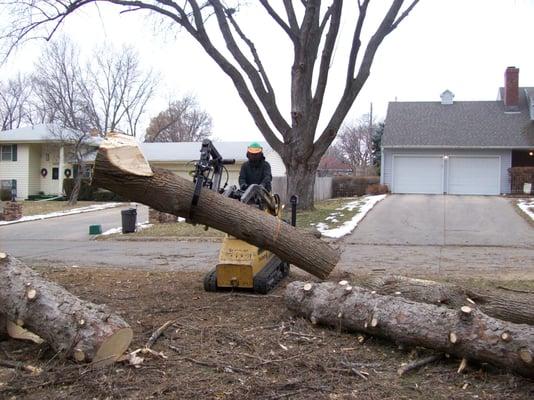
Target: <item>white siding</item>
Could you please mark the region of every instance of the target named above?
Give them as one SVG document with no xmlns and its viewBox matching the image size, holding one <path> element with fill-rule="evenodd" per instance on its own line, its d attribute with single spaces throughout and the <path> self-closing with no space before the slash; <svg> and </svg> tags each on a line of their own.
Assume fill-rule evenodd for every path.
<svg viewBox="0 0 534 400">
<path fill-rule="evenodd" d="M 420 148 L 406 149 L 383 148 L 382 169 L 381 173 L 383 177 L 382 181 L 392 189 L 392 173 L 393 157 L 395 154 L 402 155 L 413 154 L 411 155 L 458 156 L 499 156 L 501 160 L 500 171 L 500 193 L 510 193 L 510 178 L 507 170 L 511 167 L 511 150 L 503 149 L 422 149 Z M 447 176 L 445 176 L 445 187 L 447 187 Z"/>
<path fill-rule="evenodd" d="M 28 188 L 28 195 L 33 195 L 38 194 L 41 189 L 41 177 L 40 173 L 41 165 L 41 144 L 29 144 L 29 172 L 28 176 L 29 181 Z"/>
<path fill-rule="evenodd" d="M 0 161 L 0 180 L 11 180 L 15 179 L 17 182 L 17 199 L 26 199 L 28 195 L 28 179 L 29 157 L 29 145 L 25 144 L 17 144 L 17 161 Z M 7 143 L 2 143 L 2 145 L 10 145 Z"/>
<path fill-rule="evenodd" d="M 271 149 L 270 149 L 265 152 L 266 161 L 268 161 L 271 166 L 272 177 L 286 177 L 286 169 L 282 159 L 278 153 Z"/>
</svg>

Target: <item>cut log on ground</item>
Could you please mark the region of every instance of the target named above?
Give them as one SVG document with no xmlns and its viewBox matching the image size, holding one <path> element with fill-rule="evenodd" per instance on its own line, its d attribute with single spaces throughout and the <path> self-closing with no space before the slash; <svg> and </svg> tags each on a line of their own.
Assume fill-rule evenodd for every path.
<svg viewBox="0 0 534 400">
<path fill-rule="evenodd" d="M 398 295 L 414 301 L 446 306 L 450 308 L 457 308 L 470 303 L 474 304 L 486 314 L 495 318 L 512 322 L 534 325 L 534 295 L 527 293 L 513 292 L 494 289 L 469 288 L 458 285 L 393 275 L 387 276 L 373 277 L 364 282 L 363 286 L 384 295 Z"/>
<path fill-rule="evenodd" d="M 350 291 L 345 290 L 346 286 L 331 282 L 313 283 L 308 291 L 305 282 L 292 282 L 286 287 L 285 299 L 287 307 L 296 314 L 310 319 L 312 323 L 322 324 L 351 331 L 357 331 L 387 338 L 399 344 L 424 347 L 463 358 L 485 362 L 507 369 L 528 377 L 534 377 L 534 363 L 531 358 L 534 353 L 534 327 L 523 324 L 516 324 L 491 318 L 475 308 L 463 307 L 460 311 L 423 303 L 417 303 L 398 296 L 386 296 L 373 293 L 365 289 L 353 287 Z M 503 334 L 509 335 L 510 340 L 503 340 Z M 454 343 L 450 340 L 453 332 L 455 337 Z"/>
<path fill-rule="evenodd" d="M 0 252 L 0 308 L 9 321 L 13 321 L 40 336 L 56 351 L 79 362 L 92 362 L 104 365 L 114 362 L 128 348 L 133 336 L 132 330 L 124 320 L 111 312 L 105 307 L 81 300 L 57 284 L 47 281 L 34 271 L 18 260 Z"/>
<path fill-rule="evenodd" d="M 7 325 L 7 319 L 4 315 L 0 313 L 0 340 L 4 340 L 8 338 Z"/>
<path fill-rule="evenodd" d="M 270 250 L 284 260 L 322 279 L 326 278 L 335 266 L 339 258 L 339 253 L 309 232 L 295 228 L 277 218 L 257 209 L 209 190 L 203 189 L 192 217 L 192 222 L 210 226 L 261 248 Z M 139 202 L 159 211 L 190 219 L 190 211 L 194 190 L 193 182 L 180 177 L 168 170 L 151 168 L 141 152 L 134 138 L 119 134 L 110 134 L 99 149 L 94 166 L 93 186 L 107 189 L 133 201 Z"/>
</svg>

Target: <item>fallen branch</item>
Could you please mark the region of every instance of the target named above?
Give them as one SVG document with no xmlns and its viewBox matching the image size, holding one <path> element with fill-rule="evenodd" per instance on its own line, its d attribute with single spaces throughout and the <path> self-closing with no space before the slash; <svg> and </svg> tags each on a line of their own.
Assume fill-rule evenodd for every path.
<svg viewBox="0 0 534 400">
<path fill-rule="evenodd" d="M 495 318 L 516 323 L 523 323 L 534 325 L 534 295 L 527 292 L 514 291 L 506 294 L 496 289 L 469 288 L 458 285 L 427 280 L 392 275 L 388 276 L 373 277 L 364 282 L 363 286 L 380 294 L 387 295 L 398 295 L 414 301 L 438 305 L 443 305 L 450 308 L 458 308 L 468 303 L 476 304 L 478 308 L 486 314 Z"/>
<path fill-rule="evenodd" d="M 145 345 L 145 348 L 150 349 L 156 341 L 167 328 L 175 322 L 174 320 L 170 320 L 166 322 L 152 333 L 152 334 Z"/>
<path fill-rule="evenodd" d="M 42 371 L 42 369 L 38 367 L 35 367 L 31 365 L 25 364 L 21 362 L 10 360 L 1 360 L 0 358 L 0 366 L 16 369 L 22 370 L 28 372 L 29 372 L 34 375 L 39 375 Z"/>
<path fill-rule="evenodd" d="M 442 359 L 443 358 L 443 354 L 435 354 L 437 355 L 433 355 L 419 359 L 400 367 L 397 371 L 398 375 L 402 376 L 408 372 L 417 369 L 434 362 Z"/>
<path fill-rule="evenodd" d="M 455 310 L 424 303 L 417 303 L 398 296 L 386 296 L 375 294 L 365 289 L 354 287 L 348 292 L 344 285 L 330 282 L 307 284 L 303 282 L 292 282 L 286 288 L 285 301 L 288 308 L 296 314 L 310 319 L 313 324 L 322 324 L 353 331 L 362 332 L 391 339 L 397 343 L 415 347 L 420 346 L 456 356 L 493 364 L 528 377 L 534 377 L 534 327 L 502 321 L 488 316 L 477 309 L 465 306 Z"/>
</svg>

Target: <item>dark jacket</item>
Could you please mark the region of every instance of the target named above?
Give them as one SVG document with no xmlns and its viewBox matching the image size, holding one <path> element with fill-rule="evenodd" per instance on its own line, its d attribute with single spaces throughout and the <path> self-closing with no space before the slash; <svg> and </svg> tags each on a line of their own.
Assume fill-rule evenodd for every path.
<svg viewBox="0 0 534 400">
<path fill-rule="evenodd" d="M 264 159 L 252 164 L 250 161 L 245 162 L 241 167 L 239 178 L 239 184 L 241 188 L 253 184 L 261 184 L 264 188 L 270 192 L 272 188 L 271 184 L 272 180 L 271 168 L 269 163 Z"/>
</svg>

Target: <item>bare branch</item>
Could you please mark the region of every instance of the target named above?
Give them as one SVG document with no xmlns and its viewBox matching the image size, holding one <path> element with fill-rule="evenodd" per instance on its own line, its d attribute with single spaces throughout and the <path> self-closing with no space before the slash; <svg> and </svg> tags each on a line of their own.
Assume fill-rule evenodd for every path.
<svg viewBox="0 0 534 400">
<path fill-rule="evenodd" d="M 269 0 L 260 0 L 260 2 L 264 8 L 265 8 L 268 13 L 275 21 L 286 33 L 294 43 L 297 39 L 298 32 L 292 30 L 280 16 L 270 5 L 268 1 Z"/>
</svg>

